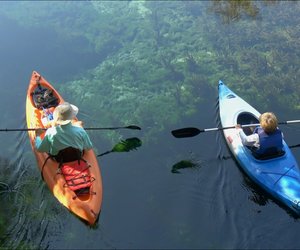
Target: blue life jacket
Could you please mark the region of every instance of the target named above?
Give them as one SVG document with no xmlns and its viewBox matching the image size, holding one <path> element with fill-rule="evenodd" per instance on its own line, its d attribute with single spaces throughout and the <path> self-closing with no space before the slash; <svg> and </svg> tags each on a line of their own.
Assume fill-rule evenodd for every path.
<svg viewBox="0 0 300 250">
<path fill-rule="evenodd" d="M 283 151 L 283 143 L 282 132 L 278 129 L 275 130 L 275 132 L 267 134 L 261 127 L 256 127 L 253 133 L 257 133 L 259 136 L 259 138 L 260 148 L 254 152 L 259 155 L 270 155 L 279 153 Z"/>
</svg>

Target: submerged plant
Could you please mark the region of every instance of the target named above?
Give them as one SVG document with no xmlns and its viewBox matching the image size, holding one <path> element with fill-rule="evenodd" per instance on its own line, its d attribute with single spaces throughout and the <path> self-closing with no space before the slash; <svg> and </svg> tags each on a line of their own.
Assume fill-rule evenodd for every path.
<svg viewBox="0 0 300 250">
<path fill-rule="evenodd" d="M 4 182 L 0 182 L 0 195 L 8 194 L 9 195 L 19 193 L 24 199 L 25 197 L 23 193 L 19 191 L 19 189 L 18 185 L 17 185 L 13 187 L 12 187 L 8 184 Z"/>
<path fill-rule="evenodd" d="M 299 76 L 299 36 L 300 32 L 298 15 L 300 4 L 296 1 L 265 1 L 233 0 L 229 1 L 217 0 L 213 1 L 98 1 L 53 3 L 43 2 L 15 2 L 1 5 L 0 13 L 27 27 L 52 27 L 59 36 L 68 41 L 77 37 L 89 41 L 89 49 L 100 55 L 98 65 L 89 71 L 76 76 L 74 80 L 60 85 L 60 91 L 69 95 L 94 117 L 100 117 L 103 124 L 139 122 L 141 125 L 149 128 L 144 136 L 152 139 L 154 134 L 193 115 L 208 97 L 208 86 L 216 89 L 218 80 L 221 79 L 247 100 L 253 100 L 261 110 L 273 109 L 274 103 L 286 110 L 299 112 L 300 88 L 297 80 Z M 144 143 L 148 139 L 143 137 Z"/>
</svg>

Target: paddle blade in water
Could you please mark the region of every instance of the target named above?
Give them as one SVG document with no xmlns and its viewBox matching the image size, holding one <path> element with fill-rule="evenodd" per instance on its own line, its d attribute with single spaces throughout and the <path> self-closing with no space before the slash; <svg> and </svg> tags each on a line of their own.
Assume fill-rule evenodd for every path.
<svg viewBox="0 0 300 250">
<path fill-rule="evenodd" d="M 129 126 L 128 126 L 125 128 L 137 130 L 141 130 L 141 128 L 135 125 L 131 125 Z"/>
<path fill-rule="evenodd" d="M 197 128 L 189 127 L 190 128 L 185 128 L 174 130 L 171 132 L 174 137 L 179 138 L 192 137 L 197 135 L 202 131 Z"/>
<path fill-rule="evenodd" d="M 142 144 L 141 140 L 135 137 L 131 138 L 127 138 L 126 140 L 122 140 L 122 141 L 115 145 L 111 151 L 112 152 L 128 152 L 132 150 L 135 150 L 142 145 Z"/>
<path fill-rule="evenodd" d="M 100 157 L 104 155 L 108 154 L 112 152 L 128 152 L 132 150 L 135 150 L 142 145 L 142 144 L 141 140 L 135 137 L 131 138 L 128 138 L 124 140 L 121 141 L 114 146 L 112 150 L 107 151 L 101 154 L 97 155 L 97 157 Z"/>
<path fill-rule="evenodd" d="M 194 168 L 199 167 L 199 164 L 197 163 L 195 163 L 189 160 L 183 160 L 173 165 L 171 172 L 174 173 L 181 173 L 177 170 L 181 169 L 190 168 Z"/>
</svg>

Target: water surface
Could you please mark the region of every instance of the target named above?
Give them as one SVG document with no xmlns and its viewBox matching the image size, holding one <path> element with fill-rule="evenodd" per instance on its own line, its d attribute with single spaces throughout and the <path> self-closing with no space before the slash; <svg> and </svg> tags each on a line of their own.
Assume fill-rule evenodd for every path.
<svg viewBox="0 0 300 250">
<path fill-rule="evenodd" d="M 26 133 L 22 132 L 9 133 L 1 132 L 0 172 L 2 177 L 0 185 L 0 194 L 1 206 L 0 210 L 1 246 L 10 248 L 71 249 L 114 249 L 118 248 L 159 249 L 165 248 L 178 249 L 228 249 L 285 248 L 296 249 L 300 245 L 298 234 L 300 227 L 299 219 L 292 215 L 289 210 L 283 207 L 272 199 L 250 181 L 231 157 L 221 132 L 207 132 L 191 138 L 177 139 L 172 136 L 170 131 L 177 128 L 194 126 L 200 128 L 207 128 L 221 126 L 218 117 L 217 82 L 207 82 L 206 87 L 199 88 L 199 92 L 204 91 L 205 100 L 200 102 L 195 113 L 175 123 L 166 124 L 162 130 L 158 129 L 160 121 L 143 123 L 143 131 L 125 130 L 120 132 L 122 138 L 138 137 L 144 141 L 143 145 L 136 150 L 125 153 L 114 152 L 103 156 L 99 159 L 103 181 L 103 205 L 98 224 L 92 228 L 86 225 L 71 214 L 53 197 L 41 179 Z M 2 118 L 0 123 L 2 128 L 25 128 L 25 96 L 31 73 L 35 69 L 59 89 L 66 83 L 78 79 L 89 70 L 94 68 L 105 59 L 106 55 L 87 49 L 91 45 L 85 38 L 67 40 L 59 35 L 52 27 L 48 29 L 23 26 L 13 19 L 0 15 L 0 31 L 1 35 L 0 60 L 1 71 L 0 75 Z M 220 11 L 208 11 L 207 6 L 211 2 L 205 2 L 202 9 L 190 10 L 196 17 L 204 12 L 210 17 L 207 22 L 198 24 L 201 30 L 211 22 L 220 22 L 220 35 L 228 31 L 228 37 L 218 36 L 218 33 L 211 34 L 210 47 L 206 51 L 213 54 L 222 51 L 228 53 L 228 57 L 219 54 L 220 58 L 236 58 L 241 55 L 234 54 L 235 48 L 228 49 L 230 39 L 242 39 L 245 34 L 235 33 L 234 28 L 238 21 L 248 23 L 254 18 L 266 33 L 265 26 L 272 18 L 275 26 L 282 27 L 280 16 L 276 19 L 276 12 L 284 6 L 284 10 L 292 8 L 294 3 L 288 2 L 271 5 L 259 4 L 259 13 L 242 11 L 241 15 L 231 12 L 224 16 L 217 15 Z M 278 101 L 289 97 L 283 90 L 281 95 L 264 103 L 251 98 L 251 84 L 247 92 L 247 85 L 242 88 L 239 84 L 245 80 L 244 69 L 235 70 L 235 64 L 228 61 L 223 64 L 232 75 L 214 76 L 219 77 L 231 86 L 233 91 L 245 98 L 259 110 L 270 109 L 282 120 L 299 119 L 299 112 L 279 105 Z M 91 109 L 82 102 L 77 103 L 71 92 L 64 91 L 62 95 L 71 99 L 81 110 L 80 118 L 84 120 L 87 126 L 96 122 L 101 126 L 101 117 L 94 117 Z M 92 131 L 90 135 L 98 154 L 112 149 L 112 144 L 101 136 L 102 131 Z M 299 125 L 281 126 L 289 145 L 299 144 L 300 135 Z M 172 166 L 183 160 L 193 161 L 197 165 L 193 168 L 180 169 L 178 173 L 172 173 Z M 285 81 L 285 74 L 295 61 L 287 59 L 287 68 L 282 68 L 282 75 L 277 78 Z M 200 70 L 209 80 L 214 70 L 205 69 L 205 63 Z M 254 83 L 261 79 L 258 71 L 249 72 Z M 157 94 L 163 91 L 164 86 L 157 84 L 152 91 Z M 300 163 L 300 148 L 293 149 L 296 158 Z M 170 75 L 170 81 L 178 82 L 181 75 Z M 283 82 L 287 88 L 293 86 L 296 80 Z M 262 76 L 268 74 L 268 68 L 260 68 Z M 177 25 L 179 35 L 184 32 L 184 26 Z M 122 117 L 114 117 L 115 126 L 122 125 L 117 123 Z M 166 2 L 157 2 L 158 6 L 168 7 Z M 168 112 L 173 112 L 180 108 L 179 103 Z M 233 77 L 240 78 L 240 82 L 230 82 Z M 121 35 L 115 32 L 114 38 L 117 42 Z M 252 62 L 246 65 L 252 71 L 254 66 Z M 145 116 L 152 116 L 151 110 L 146 110 Z M 257 35 L 258 45 L 264 37 Z M 282 40 L 273 42 L 286 46 Z M 291 22 L 295 21 L 296 16 L 290 16 Z M 150 134 L 146 133 L 151 129 L 157 132 Z M 295 50 L 295 58 L 300 57 Z M 116 48 L 109 48 L 111 53 Z M 111 105 L 111 111 L 115 108 Z"/>
</svg>

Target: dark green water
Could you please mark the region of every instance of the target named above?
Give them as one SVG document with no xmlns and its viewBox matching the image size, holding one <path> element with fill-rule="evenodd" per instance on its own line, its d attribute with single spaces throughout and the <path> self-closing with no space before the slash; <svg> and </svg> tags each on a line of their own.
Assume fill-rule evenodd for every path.
<svg viewBox="0 0 300 250">
<path fill-rule="evenodd" d="M 135 21 L 130 14 L 137 17 L 131 5 L 117 6 L 122 2 L 106 2 L 107 11 L 98 16 L 102 24 L 101 29 L 92 22 L 95 13 L 84 15 L 89 2 L 80 2 L 84 6 L 76 9 L 77 2 L 66 6 L 52 1 L 53 9 L 40 2 L 28 6 L 37 10 L 48 18 L 33 25 L 31 19 L 23 17 L 18 2 L 0 4 L 2 8 L 7 8 L 10 15 L 0 12 L 0 75 L 2 118 L 0 122 L 1 128 L 25 128 L 25 95 L 32 70 L 36 70 L 61 91 L 62 95 L 80 108 L 80 117 L 87 127 L 96 125 L 102 127 L 135 124 L 142 127 L 142 131 L 123 130 L 116 134 L 94 131 L 89 133 L 96 149 L 99 154 L 108 151 L 121 139 L 136 137 L 142 140 L 142 146 L 130 152 L 113 152 L 99 158 L 103 182 L 103 205 L 99 221 L 95 228 L 91 228 L 80 221 L 57 202 L 41 179 L 26 133 L 19 132 L 13 133 L 1 132 L 0 149 L 0 248 L 61 249 L 225 249 L 294 249 L 299 248 L 300 221 L 286 209 L 266 195 L 247 178 L 230 155 L 221 133 L 207 132 L 191 138 L 175 139 L 169 131 L 177 128 L 186 127 L 210 128 L 219 126 L 217 95 L 217 80 L 221 79 L 237 93 L 262 112 L 268 110 L 275 112 L 281 121 L 299 119 L 298 99 L 299 93 L 299 25 L 297 11 L 300 5 L 296 2 L 261 2 L 241 1 L 240 6 L 232 2 L 155 2 L 140 5 L 152 10 L 150 30 L 147 17 Z M 289 145 L 299 144 L 300 125 L 281 126 Z M 172 172 L 172 166 L 183 160 L 191 160 L 197 164 L 195 168 L 180 169 L 178 174 Z M 296 147 L 293 152 L 300 163 L 300 149 Z M 87 32 L 95 35 L 93 42 L 86 37 Z M 124 29 L 132 34 L 124 40 Z M 81 20 L 84 24 L 82 29 L 75 20 Z M 97 44 L 96 39 L 98 33 L 102 34 Z M 117 7 L 120 11 L 119 16 L 115 15 Z M 89 95 L 82 97 L 85 90 Z M 154 39 L 158 44 L 152 46 Z M 183 59 L 188 63 L 180 64 Z"/>
</svg>

